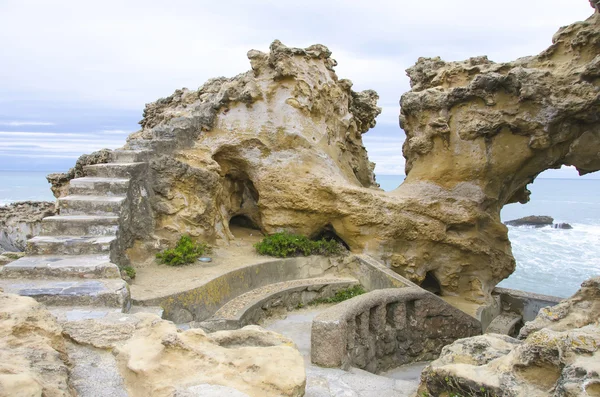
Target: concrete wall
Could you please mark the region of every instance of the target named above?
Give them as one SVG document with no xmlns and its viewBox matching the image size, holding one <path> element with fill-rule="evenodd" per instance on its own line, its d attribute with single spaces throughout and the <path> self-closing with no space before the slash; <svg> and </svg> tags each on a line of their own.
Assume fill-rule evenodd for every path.
<svg viewBox="0 0 600 397">
<path fill-rule="evenodd" d="M 528 292 L 496 287 L 493 292 L 493 295 L 499 297 L 502 310 L 518 314 L 522 316 L 524 322 L 531 321 L 536 317 L 541 308 L 557 305 L 563 298 L 533 293 Z"/>
<path fill-rule="evenodd" d="M 313 320 L 311 340 L 311 359 L 314 364 L 326 367 L 357 367 L 375 373 L 387 370 L 407 363 L 436 359 L 443 346 L 451 343 L 457 339 L 481 334 L 481 326 L 477 320 L 450 305 L 431 293 L 416 287 L 376 290 L 333 306 L 320 314 Z"/>
</svg>

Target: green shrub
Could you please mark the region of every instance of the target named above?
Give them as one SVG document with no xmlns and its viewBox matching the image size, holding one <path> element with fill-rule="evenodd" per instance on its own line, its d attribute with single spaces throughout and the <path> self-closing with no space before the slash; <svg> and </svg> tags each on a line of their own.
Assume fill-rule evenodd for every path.
<svg viewBox="0 0 600 397">
<path fill-rule="evenodd" d="M 360 285 L 356 285 L 350 288 L 342 290 L 336 292 L 334 296 L 327 298 L 319 298 L 314 300 L 309 303 L 311 305 L 325 304 L 332 303 L 338 303 L 366 293 L 366 290 Z"/>
<path fill-rule="evenodd" d="M 136 269 L 129 265 L 128 266 L 124 266 L 121 270 L 125 272 L 129 278 L 134 279 L 136 276 Z"/>
<path fill-rule="evenodd" d="M 160 263 L 172 266 L 179 266 L 192 263 L 204 254 L 209 252 L 209 248 L 207 244 L 203 243 L 196 243 L 187 235 L 183 235 L 178 242 L 175 248 L 165 250 L 157 254 L 156 257 Z"/>
<path fill-rule="evenodd" d="M 286 257 L 299 256 L 320 255 L 331 256 L 340 254 L 343 250 L 343 246 L 338 242 L 334 240 L 327 240 L 323 239 L 316 241 L 311 240 L 305 236 L 293 234 L 286 232 L 281 232 L 266 237 L 260 242 L 255 244 L 255 248 L 260 255 L 265 255 L 285 258 Z"/>
</svg>

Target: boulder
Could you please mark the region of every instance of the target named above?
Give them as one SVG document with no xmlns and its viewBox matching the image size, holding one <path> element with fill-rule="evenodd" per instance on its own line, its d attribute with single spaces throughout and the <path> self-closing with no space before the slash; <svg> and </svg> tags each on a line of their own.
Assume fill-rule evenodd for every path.
<svg viewBox="0 0 600 397">
<path fill-rule="evenodd" d="M 70 387 L 68 377 L 68 361 L 60 326 L 56 322 L 53 316 L 40 304 L 31 298 L 3 293 L 0 289 L 0 396 L 39 397 L 37 396 L 58 397 L 76 396 L 74 390 Z"/>
<path fill-rule="evenodd" d="M 554 221 L 553 217 L 547 216 L 528 216 L 525 217 L 505 222 L 506 225 L 513 226 L 532 226 L 537 228 L 547 226 L 552 226 Z"/>
<path fill-rule="evenodd" d="M 581 289 L 570 298 L 553 307 L 542 309 L 534 321 L 528 323 L 522 328 L 518 339 L 502 335 L 490 334 L 460 340 L 444 348 L 439 358 L 426 367 L 422 373 L 418 395 L 438 396 L 448 394 L 475 396 L 550 396 L 561 397 L 584 396 L 600 396 L 600 324 L 597 317 L 600 312 L 600 277 L 583 282 Z"/>
</svg>

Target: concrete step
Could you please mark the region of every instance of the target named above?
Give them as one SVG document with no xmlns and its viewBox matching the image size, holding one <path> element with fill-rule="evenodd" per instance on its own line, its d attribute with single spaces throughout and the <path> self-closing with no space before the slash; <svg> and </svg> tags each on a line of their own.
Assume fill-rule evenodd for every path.
<svg viewBox="0 0 600 397">
<path fill-rule="evenodd" d="M 485 331 L 485 333 L 493 333 L 514 336 L 519 332 L 516 328 L 522 321 L 522 316 L 514 313 L 505 312 L 495 317 Z"/>
<path fill-rule="evenodd" d="M 19 259 L 6 265 L 0 269 L 0 278 L 11 279 L 19 278 L 28 279 L 95 279 L 110 278 L 119 279 L 121 278 L 119 269 L 115 264 L 111 263 L 108 255 L 46 255 L 44 256 L 30 256 Z"/>
<path fill-rule="evenodd" d="M 123 279 L 63 280 L 11 279 L 0 279 L 0 287 L 6 292 L 30 297 L 49 306 L 92 306 L 118 308 L 127 312 L 130 306 L 130 297 L 128 285 Z"/>
<path fill-rule="evenodd" d="M 41 225 L 40 236 L 107 236 L 116 235 L 118 228 L 119 217 L 113 215 L 109 216 L 105 215 L 60 215 L 43 218 Z"/>
<path fill-rule="evenodd" d="M 328 298 L 333 296 L 336 292 L 359 284 L 356 279 L 348 278 L 330 278 L 315 278 L 294 280 L 271 284 L 252 290 L 233 299 L 220 308 L 211 318 L 194 325 L 212 331 L 227 329 L 236 329 L 251 324 L 257 324 L 271 313 L 273 309 L 291 310 L 299 305 L 305 305 L 318 298 Z"/>
<path fill-rule="evenodd" d="M 77 178 L 70 181 L 69 192 L 70 195 L 93 195 L 124 196 L 127 194 L 130 180 L 125 178 L 109 178 L 87 177 Z"/>
<path fill-rule="evenodd" d="M 153 151 L 147 150 L 114 150 L 112 153 L 112 157 L 113 163 L 129 163 L 142 162 L 146 161 L 149 156 Z"/>
<path fill-rule="evenodd" d="M 30 255 L 80 255 L 93 254 L 108 253 L 111 245 L 116 240 L 116 236 L 37 236 L 27 241 L 27 253 Z"/>
<path fill-rule="evenodd" d="M 84 172 L 89 177 L 116 178 L 131 178 L 137 175 L 139 175 L 146 166 L 146 163 L 142 162 L 135 162 L 133 163 L 113 163 L 99 164 L 84 166 Z"/>
<path fill-rule="evenodd" d="M 118 215 L 121 209 L 122 205 L 126 198 L 125 196 L 102 196 L 80 195 L 71 195 L 58 199 L 59 209 L 60 215 L 94 215 L 111 216 Z"/>
</svg>

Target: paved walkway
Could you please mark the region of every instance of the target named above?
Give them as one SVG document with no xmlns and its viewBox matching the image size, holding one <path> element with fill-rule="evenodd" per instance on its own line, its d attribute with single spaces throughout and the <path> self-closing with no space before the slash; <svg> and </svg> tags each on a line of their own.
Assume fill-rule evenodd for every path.
<svg viewBox="0 0 600 397">
<path fill-rule="evenodd" d="M 310 336 L 312 319 L 323 310 L 325 306 L 315 307 L 288 313 L 287 318 L 268 321 L 262 327 L 280 333 L 294 340 L 305 360 L 307 377 L 306 397 L 407 397 L 412 395 L 418 387 L 420 373 L 426 364 L 417 364 L 406 366 L 378 375 L 354 368 L 347 371 L 339 369 L 330 369 L 322 368 L 312 365 L 310 361 Z"/>
</svg>

